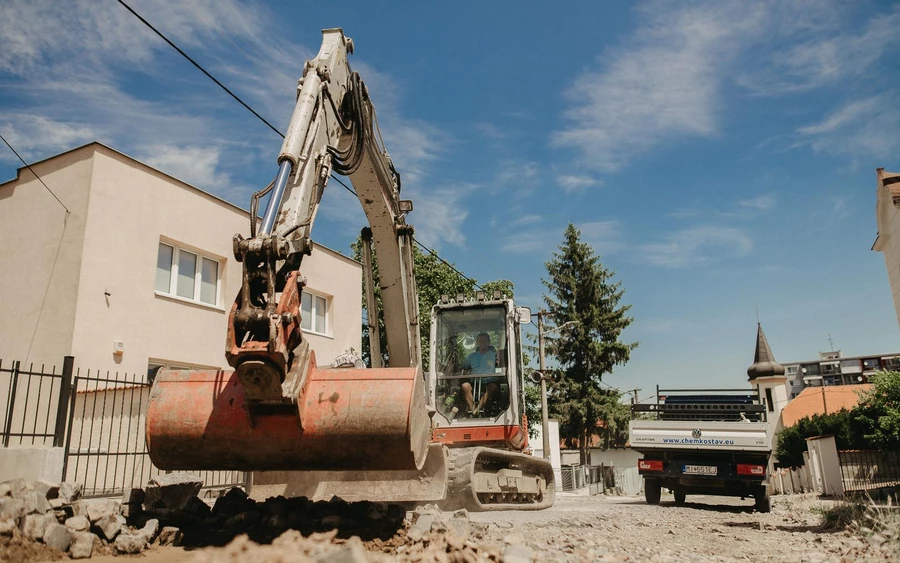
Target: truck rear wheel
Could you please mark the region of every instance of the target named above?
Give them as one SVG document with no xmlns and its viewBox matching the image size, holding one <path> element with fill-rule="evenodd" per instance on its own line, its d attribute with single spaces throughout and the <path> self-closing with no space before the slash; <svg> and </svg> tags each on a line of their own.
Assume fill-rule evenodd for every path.
<svg viewBox="0 0 900 563">
<path fill-rule="evenodd" d="M 686 498 L 686 492 L 682 489 L 674 489 L 674 498 L 676 505 L 684 505 Z"/>
<path fill-rule="evenodd" d="M 644 485 L 645 495 L 645 499 L 648 504 L 654 505 L 659 504 L 661 496 L 661 482 L 656 479 L 645 479 Z"/>
<path fill-rule="evenodd" d="M 766 487 L 762 485 L 754 496 L 755 500 L 755 509 L 762 513 L 769 513 L 771 510 L 771 500 Z"/>
</svg>

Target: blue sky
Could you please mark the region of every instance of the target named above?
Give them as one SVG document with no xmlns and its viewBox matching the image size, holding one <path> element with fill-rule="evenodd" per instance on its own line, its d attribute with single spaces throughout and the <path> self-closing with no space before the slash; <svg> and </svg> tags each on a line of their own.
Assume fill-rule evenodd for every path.
<svg viewBox="0 0 900 563">
<path fill-rule="evenodd" d="M 635 321 L 624 337 L 642 341 L 631 362 L 604 379 L 609 385 L 650 390 L 655 386 L 743 386 L 754 348 L 756 308 L 778 360 L 806 360 L 834 345 L 849 355 L 900 351 L 900 340 L 882 255 L 869 250 L 875 238 L 875 167 L 900 171 L 900 8 L 892 3 L 819 1 L 773 2 L 568 2 L 565 8 L 542 2 L 358 2 L 322 3 L 225 0 L 132 0 L 130 4 L 279 128 L 285 130 L 302 64 L 319 49 L 321 28 L 342 26 L 357 48 L 350 62 L 370 86 L 387 147 L 404 179 L 404 195 L 414 200 L 416 236 L 478 281 L 511 278 L 521 304 L 539 308 L 545 267 L 571 221 L 624 284 Z M 0 10 L 0 40 L 0 132 L 31 162 L 96 139 L 244 207 L 252 191 L 271 181 L 281 140 L 112 0 L 4 0 Z M 351 196 L 333 183 L 318 216 L 314 238 L 344 253 L 366 220 Z M 0 179 L 12 178 L 19 163 L 4 147 L 0 152 Z"/>
</svg>

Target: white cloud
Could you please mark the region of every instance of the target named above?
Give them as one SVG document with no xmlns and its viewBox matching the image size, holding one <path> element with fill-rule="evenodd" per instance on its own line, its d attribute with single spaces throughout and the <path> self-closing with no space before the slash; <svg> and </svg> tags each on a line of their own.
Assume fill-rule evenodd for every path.
<svg viewBox="0 0 900 563">
<path fill-rule="evenodd" d="M 764 9 L 755 3 L 721 2 L 700 7 L 690 4 L 654 2 L 640 12 L 645 24 L 619 48 L 606 52 L 602 58 L 603 69 L 587 71 L 581 74 L 567 93 L 571 105 L 565 115 L 570 125 L 552 136 L 553 145 L 578 150 L 580 166 L 605 171 L 614 171 L 643 152 L 669 138 L 679 136 L 712 137 L 718 130 L 717 115 L 721 109 L 720 88 L 723 70 L 739 50 L 742 40 L 759 30 Z"/>
<path fill-rule="evenodd" d="M 218 171 L 218 167 L 220 156 L 220 150 L 214 146 L 199 147 L 168 145 L 157 145 L 145 149 L 145 151 L 137 156 L 147 164 L 156 168 L 187 183 L 211 192 L 221 193 L 221 187 L 230 185 L 230 177 Z M 235 202 L 241 204 L 245 202 Z"/>
<path fill-rule="evenodd" d="M 741 200 L 738 203 L 740 207 L 758 211 L 766 211 L 771 209 L 775 206 L 776 198 L 774 194 L 764 194 L 753 198 Z"/>
<path fill-rule="evenodd" d="M 799 42 L 783 49 L 776 47 L 772 55 L 767 58 L 763 67 L 748 72 L 737 79 L 738 83 L 757 94 L 774 95 L 804 91 L 821 86 L 835 83 L 848 77 L 859 77 L 890 50 L 900 44 L 900 36 L 896 32 L 900 22 L 900 12 L 873 17 L 860 32 L 840 31 L 839 27 L 848 23 L 837 19 L 816 28 Z"/>
<path fill-rule="evenodd" d="M 654 265 L 672 268 L 678 268 L 710 262 L 718 255 L 746 255 L 753 249 L 753 241 L 745 230 L 731 227 L 697 226 L 675 232 L 667 236 L 665 242 L 660 243 L 646 244 L 640 247 L 641 254 L 646 261 Z"/>
<path fill-rule="evenodd" d="M 897 110 L 900 105 L 900 96 L 892 92 L 849 102 L 835 110 L 819 122 L 798 128 L 796 132 L 799 139 L 795 146 L 808 145 L 816 152 L 871 159 L 892 157 L 896 152 L 896 147 L 900 145 L 900 114 Z"/>
<path fill-rule="evenodd" d="M 561 186 L 566 193 L 578 192 L 590 187 L 602 185 L 603 182 L 587 175 L 569 174 L 565 174 L 558 177 L 557 180 L 558 185 Z"/>
<path fill-rule="evenodd" d="M 460 184 L 438 188 L 418 189 L 413 190 L 411 196 L 414 202 L 415 208 L 409 219 L 414 226 L 416 239 L 433 250 L 438 250 L 444 241 L 457 246 L 466 246 L 466 238 L 462 230 L 465 220 L 468 215 L 468 204 L 464 202 L 467 196 L 477 190 L 479 186 L 472 184 Z"/>
<path fill-rule="evenodd" d="M 502 246 L 504 252 L 516 254 L 536 254 L 540 256 L 548 256 L 557 249 L 562 240 L 563 227 L 557 228 L 546 227 L 538 229 L 532 228 L 516 232 L 507 236 Z M 599 254 L 611 254 L 625 247 L 621 239 L 621 225 L 619 221 L 611 220 L 580 223 L 575 225 L 581 232 L 581 241 L 589 245 Z"/>
</svg>

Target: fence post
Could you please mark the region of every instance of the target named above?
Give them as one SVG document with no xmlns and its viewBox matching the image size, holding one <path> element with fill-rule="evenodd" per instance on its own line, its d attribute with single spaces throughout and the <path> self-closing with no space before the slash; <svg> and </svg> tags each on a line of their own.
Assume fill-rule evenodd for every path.
<svg viewBox="0 0 900 563">
<path fill-rule="evenodd" d="M 78 375 L 74 379 L 74 392 L 70 391 L 70 401 L 66 426 L 67 430 L 64 444 L 63 457 L 63 465 L 62 469 L 61 482 L 66 482 L 68 466 L 72 434 L 72 429 L 74 418 L 79 381 Z"/>
<path fill-rule="evenodd" d="M 12 376 L 12 382 L 6 420 L 4 436 L 3 437 L 3 446 L 8 448 L 9 444 L 14 410 L 15 400 L 17 392 L 17 386 L 20 367 L 20 362 L 17 360 L 13 362 Z"/>
<path fill-rule="evenodd" d="M 70 396 L 74 362 L 74 356 L 65 356 L 63 365 L 62 378 L 60 385 L 60 390 L 57 408 L 56 421 L 53 444 L 54 447 L 63 447 L 67 427 L 67 410 Z"/>
</svg>

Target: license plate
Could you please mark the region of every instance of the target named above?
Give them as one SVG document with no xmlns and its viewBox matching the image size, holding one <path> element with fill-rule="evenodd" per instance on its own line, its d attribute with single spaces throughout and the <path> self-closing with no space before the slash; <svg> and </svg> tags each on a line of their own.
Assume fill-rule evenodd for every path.
<svg viewBox="0 0 900 563">
<path fill-rule="evenodd" d="M 717 475 L 717 466 L 709 466 L 687 465 L 683 465 L 683 474 L 706 475 Z"/>
</svg>

